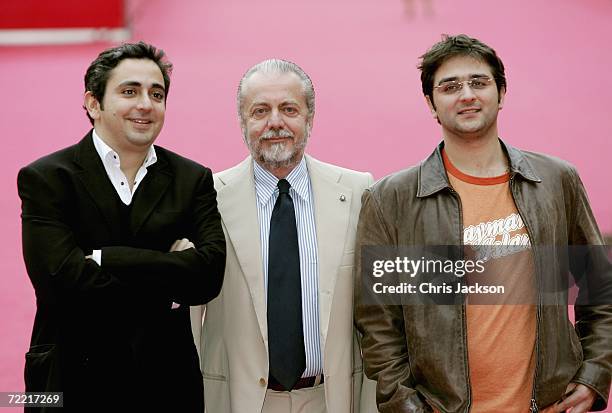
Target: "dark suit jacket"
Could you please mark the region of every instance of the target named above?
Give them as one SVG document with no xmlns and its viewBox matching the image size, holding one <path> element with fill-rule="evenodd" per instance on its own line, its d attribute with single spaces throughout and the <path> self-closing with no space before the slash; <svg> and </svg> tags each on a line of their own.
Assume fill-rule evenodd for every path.
<svg viewBox="0 0 612 413">
<path fill-rule="evenodd" d="M 156 146 L 157 162 L 150 166 L 134 197 L 129 228 L 121 228 L 118 196 L 95 149 L 90 132 L 77 144 L 42 158 L 20 170 L 18 177 L 19 195 L 22 201 L 23 252 L 28 273 L 35 290 L 37 307 L 30 349 L 26 355 L 25 378 L 27 391 L 63 391 L 65 409 L 77 411 L 148 411 L 153 407 L 174 412 L 203 412 L 202 379 L 190 326 L 189 305 L 203 304 L 217 296 L 221 288 L 225 263 L 225 243 L 210 169 Z M 168 252 L 172 243 L 183 236 L 193 242 L 196 248 L 178 252 Z M 84 257 L 95 249 L 102 249 L 101 266 Z M 172 301 L 182 305 L 177 309 L 171 309 Z"/>
</svg>

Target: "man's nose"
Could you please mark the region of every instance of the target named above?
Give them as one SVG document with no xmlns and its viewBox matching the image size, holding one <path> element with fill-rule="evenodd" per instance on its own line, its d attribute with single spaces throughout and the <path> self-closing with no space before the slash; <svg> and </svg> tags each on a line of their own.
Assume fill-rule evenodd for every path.
<svg viewBox="0 0 612 413">
<path fill-rule="evenodd" d="M 152 103 L 150 98 L 148 94 L 144 93 L 143 93 L 138 97 L 138 101 L 137 108 L 141 110 L 150 110 L 152 107 Z"/>
<path fill-rule="evenodd" d="M 476 97 L 476 93 L 475 95 L 474 91 L 467 82 L 464 82 L 462 87 L 459 93 L 460 95 L 460 99 L 463 101 L 471 101 L 475 99 Z"/>
<path fill-rule="evenodd" d="M 268 119 L 268 124 L 269 128 L 274 129 L 279 129 L 283 127 L 284 126 L 284 122 L 282 117 L 280 111 L 276 109 L 273 109 L 270 114 L 270 116 Z"/>
</svg>

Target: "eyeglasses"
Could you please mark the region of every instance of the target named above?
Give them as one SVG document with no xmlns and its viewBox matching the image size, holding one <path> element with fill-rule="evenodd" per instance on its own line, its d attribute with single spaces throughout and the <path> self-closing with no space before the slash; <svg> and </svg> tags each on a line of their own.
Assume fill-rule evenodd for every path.
<svg viewBox="0 0 612 413">
<path fill-rule="evenodd" d="M 473 90 L 480 90 L 484 89 L 490 85 L 494 79 L 487 77 L 478 77 L 476 78 L 472 78 L 468 80 L 462 81 L 449 81 L 441 83 L 441 84 L 433 87 L 438 90 L 443 94 L 447 95 L 451 95 L 459 93 L 463 88 L 465 83 Z"/>
</svg>

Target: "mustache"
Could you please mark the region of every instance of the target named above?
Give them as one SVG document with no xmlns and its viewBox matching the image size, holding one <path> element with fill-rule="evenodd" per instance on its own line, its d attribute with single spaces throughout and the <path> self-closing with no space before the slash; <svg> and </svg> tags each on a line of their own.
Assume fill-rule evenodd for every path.
<svg viewBox="0 0 612 413">
<path fill-rule="evenodd" d="M 291 132 L 287 130 L 283 129 L 279 129 L 281 130 L 269 130 L 260 136 L 260 140 L 265 140 L 279 138 L 295 138 L 295 135 Z"/>
</svg>

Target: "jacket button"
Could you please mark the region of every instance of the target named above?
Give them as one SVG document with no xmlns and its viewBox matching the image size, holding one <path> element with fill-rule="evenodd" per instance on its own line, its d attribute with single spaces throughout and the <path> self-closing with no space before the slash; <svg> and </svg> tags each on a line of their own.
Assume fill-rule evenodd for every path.
<svg viewBox="0 0 612 413">
<path fill-rule="evenodd" d="M 267 384 L 267 383 L 266 379 L 262 377 L 262 378 L 259 379 L 259 384 L 262 386 L 266 386 Z"/>
</svg>

